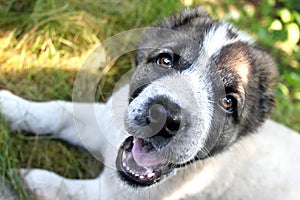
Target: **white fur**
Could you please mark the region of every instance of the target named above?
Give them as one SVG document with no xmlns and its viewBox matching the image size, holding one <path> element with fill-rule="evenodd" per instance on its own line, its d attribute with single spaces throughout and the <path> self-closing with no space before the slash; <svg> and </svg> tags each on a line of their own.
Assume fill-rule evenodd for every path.
<svg viewBox="0 0 300 200">
<path fill-rule="evenodd" d="M 300 199 L 300 136 L 293 131 L 275 122 L 269 120 L 259 129 L 257 134 L 246 137 L 232 146 L 230 149 L 211 158 L 194 163 L 178 170 L 170 177 L 162 183 L 145 188 L 135 189 L 128 186 L 117 178 L 114 165 L 117 150 L 121 142 L 126 136 L 114 116 L 112 109 L 112 99 L 106 104 L 87 104 L 56 101 L 41 103 L 37 103 L 25 100 L 6 91 L 0 91 L 0 103 L 2 114 L 10 123 L 13 129 L 21 129 L 33 131 L 38 134 L 51 133 L 71 143 L 83 146 L 94 152 L 101 154 L 106 158 L 104 172 L 95 180 L 73 180 L 64 178 L 48 171 L 37 169 L 27 171 L 23 170 L 20 171 L 30 190 L 40 199 L 85 199 L 94 200 L 99 199 L 103 200 L 112 199 L 128 200 L 153 199 L 171 200 L 188 199 L 221 199 L 225 200 L 242 199 L 249 200 L 258 199 L 262 200 L 269 199 L 279 200 L 286 199 Z M 126 99 L 127 87 L 116 93 L 113 97 Z M 81 124 L 76 131 L 75 124 Z"/>
<path fill-rule="evenodd" d="M 223 47 L 234 43 L 239 41 L 251 44 L 253 43 L 253 40 L 248 35 L 243 32 L 238 30 L 232 26 L 226 23 L 224 23 L 220 26 L 215 26 L 209 29 L 209 30 L 204 37 L 203 46 L 204 49 L 200 49 L 200 55 L 201 53 L 208 57 L 209 58 L 216 53 L 220 51 Z M 237 36 L 237 37 L 232 39 L 228 38 L 227 34 L 229 29 L 230 30 L 238 35 Z"/>
</svg>

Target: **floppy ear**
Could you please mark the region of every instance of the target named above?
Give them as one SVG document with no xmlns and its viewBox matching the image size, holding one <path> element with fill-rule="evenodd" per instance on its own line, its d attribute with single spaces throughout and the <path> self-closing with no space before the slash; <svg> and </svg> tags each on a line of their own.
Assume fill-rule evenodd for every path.
<svg viewBox="0 0 300 200">
<path fill-rule="evenodd" d="M 227 77 L 224 80 L 224 85 L 229 88 L 233 85 L 233 88 L 227 91 L 230 93 L 230 90 L 237 90 L 241 95 L 238 108 L 236 113 L 239 119 L 241 119 L 246 126 L 255 129 L 269 116 L 275 104 L 275 100 L 273 90 L 277 76 L 277 71 L 276 66 L 272 58 L 267 53 L 256 48 L 253 44 L 249 44 L 239 41 L 221 48 L 221 50 L 217 55 L 216 64 L 221 72 L 223 77 Z"/>
<path fill-rule="evenodd" d="M 271 57 L 267 53 L 256 48 L 250 48 L 248 51 L 248 55 L 251 60 L 251 76 L 249 77 L 246 92 L 246 107 L 243 114 L 244 121 L 242 125 L 244 129 L 241 133 L 247 133 L 257 129 L 270 115 L 275 105 L 275 96 L 273 92 L 274 86 L 277 79 L 278 72 L 277 71 L 276 65 Z"/>
<path fill-rule="evenodd" d="M 182 25 L 186 25 L 190 23 L 196 19 L 198 20 L 200 20 L 196 18 L 206 18 L 211 19 L 211 17 L 208 13 L 205 8 L 198 6 L 200 7 L 188 8 L 184 9 L 181 13 L 172 15 L 167 19 L 166 19 L 158 25 L 158 27 L 165 28 L 173 29 L 174 28 Z"/>
<path fill-rule="evenodd" d="M 269 117 L 275 105 L 275 96 L 273 92 L 275 84 L 277 80 L 278 73 L 276 65 L 272 58 L 266 52 L 256 49 L 255 54 L 254 65 L 259 66 L 260 66 L 258 74 L 259 78 L 259 88 L 262 92 L 260 98 L 260 106 L 259 110 L 262 112 L 259 112 L 259 118 L 260 120 L 264 120 Z"/>
</svg>

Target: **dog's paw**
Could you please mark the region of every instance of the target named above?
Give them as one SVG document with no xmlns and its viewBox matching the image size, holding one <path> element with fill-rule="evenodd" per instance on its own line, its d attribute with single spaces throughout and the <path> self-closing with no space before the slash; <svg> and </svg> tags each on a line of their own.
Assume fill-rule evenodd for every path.
<svg viewBox="0 0 300 200">
<path fill-rule="evenodd" d="M 5 90 L 0 90 L 0 106 L 3 107 L 4 107 L 5 103 L 6 105 L 7 100 L 16 100 L 18 99 L 17 96 L 10 92 L 11 91 Z"/>
<path fill-rule="evenodd" d="M 18 96 L 7 90 L 0 90 L 0 106 L 3 102 L 4 103 L 9 100 L 12 101 L 18 101 L 23 100 L 24 102 L 24 99 Z"/>
<path fill-rule="evenodd" d="M 35 199 L 42 199 L 47 200 L 47 199 L 51 200 L 60 199 L 69 199 L 67 191 L 67 187 L 64 183 L 65 179 L 54 173 L 46 170 L 38 169 L 29 170 L 25 169 L 21 169 L 20 168 L 19 173 L 22 178 L 26 188 L 30 196 L 31 196 Z"/>
<path fill-rule="evenodd" d="M 0 109 L 4 115 L 9 111 L 7 110 L 14 110 L 15 106 L 20 103 L 19 102 L 23 100 L 23 99 L 15 95 L 9 91 L 7 90 L 0 90 Z"/>
<path fill-rule="evenodd" d="M 25 113 L 29 106 L 28 101 L 22 98 L 15 95 L 9 91 L 5 90 L 0 90 L 0 113 L 4 118 L 7 122 L 9 122 L 12 129 L 14 130 L 18 128 L 17 124 L 18 124 L 21 119 L 23 118 Z"/>
<path fill-rule="evenodd" d="M 46 170 L 38 169 L 26 170 L 28 169 L 20 169 L 19 173 L 22 178 L 26 188 L 29 193 L 34 199 L 53 200 L 60 199 L 58 200 L 65 199 L 75 200 L 88 199 L 94 200 L 99 198 L 99 191 L 95 187 L 97 188 L 97 182 L 93 181 L 89 184 L 90 181 L 86 180 L 83 181 L 79 180 L 74 180 L 65 178 L 54 173 Z"/>
</svg>

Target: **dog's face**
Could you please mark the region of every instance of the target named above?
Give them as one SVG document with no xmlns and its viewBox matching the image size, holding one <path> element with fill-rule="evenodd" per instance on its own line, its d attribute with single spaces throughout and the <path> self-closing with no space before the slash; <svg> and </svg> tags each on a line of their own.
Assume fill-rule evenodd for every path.
<svg viewBox="0 0 300 200">
<path fill-rule="evenodd" d="M 156 28 L 149 30 L 142 42 L 137 53 L 137 68 L 131 82 L 129 103 L 125 118 L 125 126 L 130 135 L 120 148 L 116 163 L 120 177 L 130 185 L 139 186 L 148 186 L 162 180 L 176 168 L 182 167 L 197 160 L 206 158 L 220 152 L 226 151 L 226 147 L 239 140 L 240 137 L 252 132 L 262 123 L 269 114 L 274 104 L 273 95 L 270 91 L 276 78 L 276 70 L 272 59 L 265 53 L 257 49 L 248 36 L 223 22 L 212 20 L 208 14 L 200 8 L 186 10 L 165 21 Z"/>
</svg>

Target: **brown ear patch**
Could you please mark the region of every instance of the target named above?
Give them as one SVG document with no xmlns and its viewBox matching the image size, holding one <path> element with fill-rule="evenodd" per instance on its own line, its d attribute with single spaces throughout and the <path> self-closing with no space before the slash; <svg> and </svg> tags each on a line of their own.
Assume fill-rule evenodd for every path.
<svg viewBox="0 0 300 200">
<path fill-rule="evenodd" d="M 251 64 L 250 59 L 247 53 L 247 49 L 249 48 L 248 44 L 246 44 L 242 42 L 237 42 L 226 46 L 221 49 L 216 60 L 216 63 L 224 78 L 225 86 L 228 85 L 234 85 L 235 88 L 242 89 L 248 84 L 251 71 Z M 242 92 L 244 91 L 240 91 L 238 92 Z"/>
</svg>

